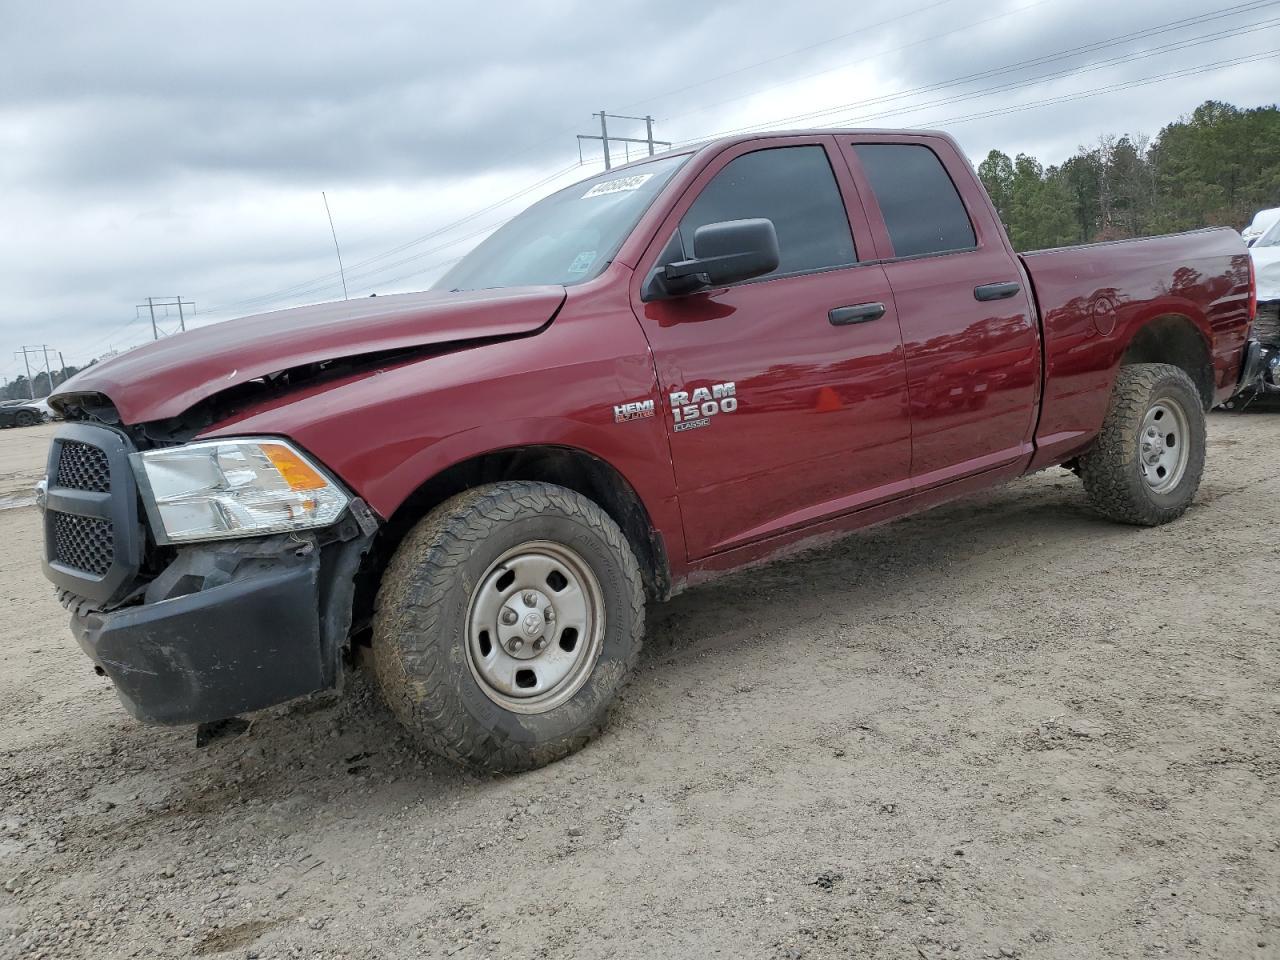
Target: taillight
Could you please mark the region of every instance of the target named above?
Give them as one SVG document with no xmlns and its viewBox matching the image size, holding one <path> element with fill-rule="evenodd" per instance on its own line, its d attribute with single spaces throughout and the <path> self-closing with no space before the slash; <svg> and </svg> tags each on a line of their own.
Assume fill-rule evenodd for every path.
<svg viewBox="0 0 1280 960">
<path fill-rule="evenodd" d="M 1249 310 L 1248 317 L 1251 325 L 1255 320 L 1257 315 L 1258 293 L 1255 265 L 1252 255 L 1249 258 Z"/>
</svg>

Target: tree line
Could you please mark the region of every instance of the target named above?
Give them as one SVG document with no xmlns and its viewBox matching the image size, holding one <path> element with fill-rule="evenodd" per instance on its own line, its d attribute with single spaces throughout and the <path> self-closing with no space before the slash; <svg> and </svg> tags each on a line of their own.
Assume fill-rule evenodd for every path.
<svg viewBox="0 0 1280 960">
<path fill-rule="evenodd" d="M 1064 163 L 1045 167 L 1035 157 L 1020 153 L 1014 158 L 993 149 L 979 166 L 979 174 L 1009 232 L 1014 248 L 1023 251 L 1077 243 L 1138 237 L 1210 226 L 1244 227 L 1259 209 L 1280 206 L 1280 106 L 1244 109 L 1218 101 L 1207 101 L 1189 115 L 1165 126 L 1154 139 L 1140 134 L 1104 135 L 1093 146 L 1082 146 Z"/>
<path fill-rule="evenodd" d="M 36 398 L 41 398 L 50 394 L 52 389 L 71 377 L 82 368 L 70 365 L 65 368 L 65 377 L 62 369 L 52 370 L 52 385 L 48 373 L 41 371 L 34 375 L 29 382 L 27 377 L 21 374 L 4 386 L 0 386 L 0 400 L 25 400 L 30 398 L 33 392 Z"/>
</svg>

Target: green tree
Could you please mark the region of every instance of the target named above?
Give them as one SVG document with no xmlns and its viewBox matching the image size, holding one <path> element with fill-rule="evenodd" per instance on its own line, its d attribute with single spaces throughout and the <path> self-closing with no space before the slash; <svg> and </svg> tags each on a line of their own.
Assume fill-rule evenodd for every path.
<svg viewBox="0 0 1280 960">
<path fill-rule="evenodd" d="M 1075 224 L 1071 208 L 1071 199 L 1056 169 L 1046 172 L 1036 158 L 1020 153 L 1013 162 L 1013 174 L 1010 191 L 1008 227 L 1011 241 L 1016 249 L 1022 251 L 1061 245 L 1073 242 L 1076 238 Z"/>
<path fill-rule="evenodd" d="M 979 176 L 1003 222 L 1008 223 L 1011 208 L 1014 168 L 1011 159 L 1005 154 L 997 150 L 991 150 L 984 161 L 978 167 Z"/>
<path fill-rule="evenodd" d="M 1020 153 L 1013 162 L 1001 151 L 992 150 L 978 169 L 1016 248 L 1022 250 L 1066 243 L 1131 237 L 1218 225 L 1242 228 L 1258 209 L 1280 206 L 1280 106 L 1246 109 L 1208 100 L 1188 116 L 1165 126 L 1153 142 L 1141 135 L 1101 135 L 1094 147 L 1081 147 L 1061 165 L 1044 168 L 1036 158 Z"/>
</svg>

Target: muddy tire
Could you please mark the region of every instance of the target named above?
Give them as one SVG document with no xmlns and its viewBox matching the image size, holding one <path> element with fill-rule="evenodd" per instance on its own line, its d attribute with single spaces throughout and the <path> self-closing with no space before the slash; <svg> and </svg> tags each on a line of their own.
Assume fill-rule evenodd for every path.
<svg viewBox="0 0 1280 960">
<path fill-rule="evenodd" d="M 1205 459 L 1206 431 L 1201 395 L 1188 375 L 1179 368 L 1165 364 L 1137 364 L 1120 368 L 1103 428 L 1094 446 L 1080 460 L 1079 472 L 1092 505 L 1106 517 L 1119 522 L 1147 526 L 1164 524 L 1180 516 L 1192 502 L 1202 477 Z"/>
<path fill-rule="evenodd" d="M 424 746 L 462 765 L 493 772 L 518 772 L 551 763 L 581 748 L 603 728 L 609 710 L 636 662 L 643 636 L 644 598 L 639 566 L 621 530 L 595 503 L 566 488 L 540 482 L 507 482 L 477 487 L 445 501 L 408 533 L 383 574 L 373 626 L 373 658 L 379 685 L 390 708 Z"/>
</svg>

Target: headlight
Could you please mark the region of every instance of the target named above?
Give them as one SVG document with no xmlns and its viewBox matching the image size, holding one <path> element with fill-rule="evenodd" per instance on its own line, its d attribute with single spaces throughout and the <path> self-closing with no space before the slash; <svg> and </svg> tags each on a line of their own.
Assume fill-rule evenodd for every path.
<svg viewBox="0 0 1280 960">
<path fill-rule="evenodd" d="M 177 543 L 243 537 L 323 527 L 335 521 L 350 501 L 348 495 L 292 446 L 281 440 L 265 438 L 208 441 L 132 454 L 131 459 L 158 542 Z"/>
</svg>

